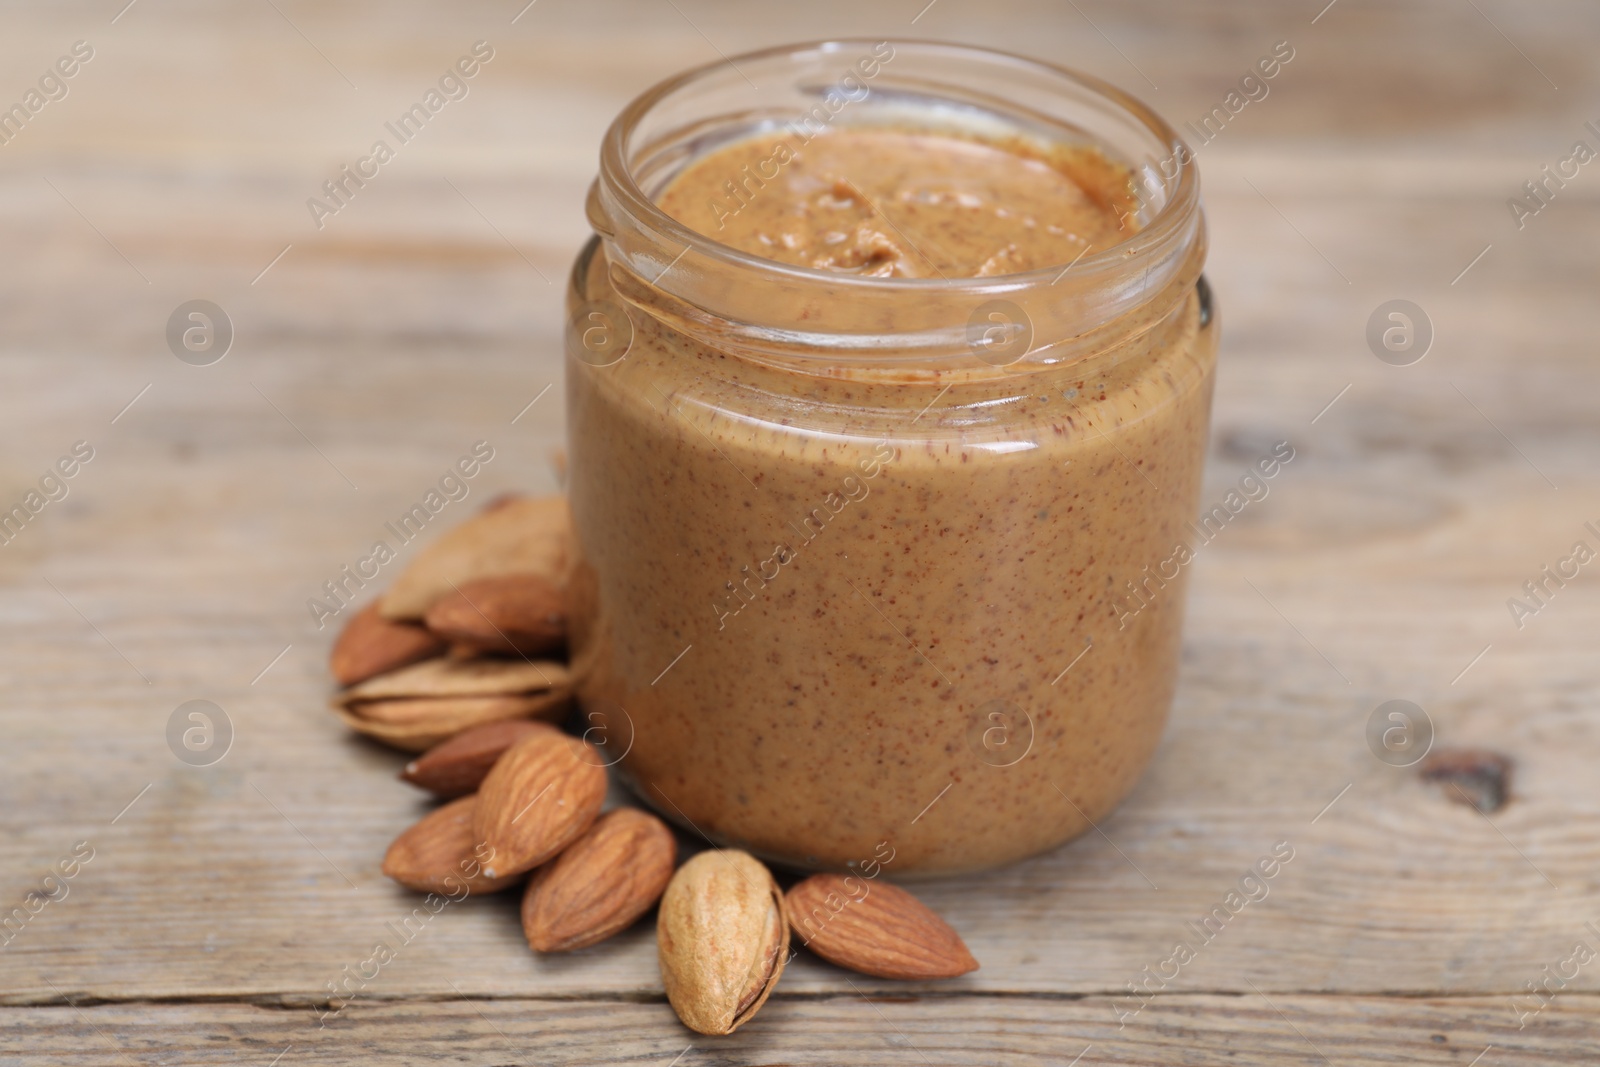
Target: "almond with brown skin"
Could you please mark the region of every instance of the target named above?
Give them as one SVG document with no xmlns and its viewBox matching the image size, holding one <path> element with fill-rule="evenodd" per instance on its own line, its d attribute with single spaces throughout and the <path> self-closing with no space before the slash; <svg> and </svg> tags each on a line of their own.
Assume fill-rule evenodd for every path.
<svg viewBox="0 0 1600 1067">
<path fill-rule="evenodd" d="M 389 621 L 380 616 L 377 603 L 373 603 L 352 617 L 339 635 L 330 655 L 330 669 L 336 681 L 342 686 L 354 685 L 375 676 L 439 654 L 445 650 L 446 642 L 425 628 L 412 623 Z"/>
<path fill-rule="evenodd" d="M 566 952 L 593 945 L 627 928 L 657 902 L 673 874 L 676 860 L 676 842 L 669 828 L 657 817 L 636 808 L 620 808 L 602 815 L 585 834 L 568 846 L 555 860 L 538 869 L 529 882 L 521 910 L 524 932 L 531 947 L 540 952 Z"/>
<path fill-rule="evenodd" d="M 505 877 L 531 869 L 560 852 L 591 825 L 599 813 L 608 786 L 604 760 L 594 747 L 549 726 L 524 738 L 500 757 L 481 784 L 473 833 L 495 851 L 490 874 Z"/>
<path fill-rule="evenodd" d="M 768 870 L 757 859 L 740 850 L 710 850 L 694 856 L 675 873 L 662 898 L 658 921 L 658 950 L 661 971 L 668 999 L 685 1025 L 701 1034 L 728 1034 L 750 1019 L 769 996 L 785 966 L 789 934 L 783 896 Z"/>
<path fill-rule="evenodd" d="M 421 619 L 433 604 L 459 586 L 478 579 L 511 574 L 535 573 L 559 583 L 564 580 L 571 553 L 570 519 L 566 499 L 561 496 L 511 499 L 468 519 L 421 550 L 380 600 L 380 613 L 387 619 Z"/>
<path fill-rule="evenodd" d="M 424 620 L 429 631 L 450 642 L 466 644 L 482 651 L 534 655 L 558 649 L 566 642 L 567 624 L 564 592 L 558 583 L 540 574 L 513 574 L 461 583 L 429 607 Z"/>
<path fill-rule="evenodd" d="M 492 852 L 474 836 L 472 826 L 476 797 L 467 796 L 437 808 L 403 833 L 390 845 L 382 865 L 383 873 L 405 887 L 422 892 L 430 892 L 458 899 L 470 893 L 494 892 L 515 884 L 516 878 L 493 878 L 488 875 L 484 865 L 492 861 Z"/>
<path fill-rule="evenodd" d="M 502 753 L 539 728 L 536 724 L 525 720 L 507 720 L 472 727 L 431 748 L 419 758 L 408 763 L 400 775 L 401 779 L 443 798 L 453 798 L 476 792 L 487 773 Z"/>
<path fill-rule="evenodd" d="M 951 978 L 978 969 L 978 965 L 959 936 L 943 919 L 905 890 L 891 884 L 868 880 L 856 875 L 817 874 L 791 887 L 787 896 L 788 919 L 797 937 L 817 954 L 842 967 L 876 977 L 911 980 Z"/>
</svg>

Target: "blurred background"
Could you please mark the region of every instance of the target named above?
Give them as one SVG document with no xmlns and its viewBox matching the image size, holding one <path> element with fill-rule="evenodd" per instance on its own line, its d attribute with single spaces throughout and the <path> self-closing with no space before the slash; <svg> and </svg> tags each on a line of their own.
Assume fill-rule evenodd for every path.
<svg viewBox="0 0 1600 1067">
<path fill-rule="evenodd" d="M 81 878 L 0 952 L 0 1050 L 59 1062 L 201 1062 L 205 1056 L 424 1059 L 669 1062 L 689 1040 L 664 1009 L 648 930 L 576 960 L 533 961 L 497 902 L 453 917 L 452 934 L 420 942 L 334 1037 L 299 1012 L 352 960 L 403 898 L 376 871 L 384 844 L 417 815 L 389 755 L 351 741 L 325 708 L 327 643 L 305 605 L 478 439 L 497 450 L 472 493 L 557 490 L 564 288 L 602 135 L 621 106 L 663 76 L 754 48 L 832 36 L 940 38 L 1013 50 L 1099 76 L 1150 103 L 1198 147 L 1223 335 L 1206 500 L 1220 496 L 1274 441 L 1292 441 L 1298 457 L 1193 568 L 1183 678 L 1167 739 L 1144 783 L 1100 833 L 1020 867 L 927 890 L 985 965 L 949 1002 L 890 991 L 801 959 L 757 1027 L 698 1055 L 703 1062 L 1059 1062 L 1214 1062 L 1578 1063 L 1600 1057 L 1600 968 L 1581 969 L 1526 1018 L 1515 1007 L 1600 919 L 1595 636 L 1600 606 L 1591 574 L 1548 586 L 1531 616 L 1509 604 L 1581 540 L 1600 550 L 1600 436 L 1595 244 L 1600 230 L 1600 154 L 1600 9 L 1587 0 L 985 1 L 765 4 L 678 0 L 415 3 L 99 1 L 0 5 L 0 108 L 0 180 L 0 511 L 22 502 L 63 456 L 93 454 L 0 549 L 0 904 L 8 910 L 80 839 L 97 852 Z M 1286 838 L 1299 856 L 1273 898 L 1123 1030 L 1111 1003 L 1256 856 Z M 1413 701 L 1437 741 L 1507 757 L 1510 801 L 1490 814 L 1459 803 L 1368 747 L 1368 719 L 1389 699 Z M 477 44 L 482 68 L 333 215 L 309 205 Z M 165 729 L 175 706 L 193 698 L 226 708 L 233 740 L 226 759 L 201 769 L 174 760 Z M 1203 145 L 1193 129 L 1284 41 L 1294 58 Z M 175 312 L 200 299 L 222 311 L 207 359 L 168 339 Z M 1399 306 L 1415 339 L 1381 340 Z"/>
</svg>

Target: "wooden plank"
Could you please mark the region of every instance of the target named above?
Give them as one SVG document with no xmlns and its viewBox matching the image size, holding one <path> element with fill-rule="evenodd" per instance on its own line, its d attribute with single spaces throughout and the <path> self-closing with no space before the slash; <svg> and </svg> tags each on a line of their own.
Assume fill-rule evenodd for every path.
<svg viewBox="0 0 1600 1067">
<path fill-rule="evenodd" d="M 905 1064 L 1102 1065 L 1125 1064 L 1255 1067 L 1340 1064 L 1537 1065 L 1588 1064 L 1600 1053 L 1600 1005 L 1593 996 L 1567 995 L 1520 1031 L 1500 1000 L 1295 996 L 1188 996 L 1160 999 L 1120 1030 L 1112 1006 L 1102 998 L 1041 1000 L 999 997 L 865 998 L 848 991 L 821 999 L 773 998 L 757 1019 L 732 1035 L 712 1039 L 683 1030 L 664 1003 L 495 1000 L 383 1003 L 356 1006 L 323 1029 L 315 1012 L 235 1004 L 138 1004 L 9 1010 L 0 1046 L 9 1063 L 125 1067 L 130 1063 L 209 1064 L 224 1060 L 248 1063 L 362 1063 L 585 1064 L 836 1065 L 842 1063 Z"/>
</svg>

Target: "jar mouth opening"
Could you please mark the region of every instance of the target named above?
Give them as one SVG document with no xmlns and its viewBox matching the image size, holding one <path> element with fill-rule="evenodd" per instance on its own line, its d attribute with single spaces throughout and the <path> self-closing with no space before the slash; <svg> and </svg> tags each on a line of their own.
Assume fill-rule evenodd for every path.
<svg viewBox="0 0 1600 1067">
<path fill-rule="evenodd" d="M 1192 151 L 1167 122 L 1136 98 L 1099 79 L 1051 63 L 1000 50 L 928 40 L 837 38 L 763 49 L 704 64 L 658 83 L 635 98 L 614 121 L 602 141 L 600 172 L 604 198 L 623 208 L 639 225 L 681 247 L 680 257 L 691 252 L 762 276 L 802 284 L 822 284 L 832 290 L 879 294 L 896 290 L 959 293 L 980 299 L 1056 282 L 1067 268 L 1080 276 L 1098 277 L 1142 260 L 1193 227 L 1199 204 L 1198 177 Z M 868 276 L 785 263 L 736 249 L 686 225 L 661 209 L 636 174 L 635 142 L 645 121 L 676 97 L 720 73 L 731 71 L 748 81 L 741 68 L 759 68 L 775 61 L 832 58 L 885 43 L 931 60 L 948 59 L 986 66 L 1064 88 L 1114 109 L 1113 116 L 1139 128 L 1148 138 L 1147 148 L 1164 151 L 1163 157 L 1147 151 L 1145 164 L 1093 139 L 1081 142 L 1102 150 L 1110 160 L 1128 166 L 1134 175 L 1134 193 L 1142 207 L 1148 207 L 1154 194 L 1161 198 L 1136 231 L 1116 243 L 1073 261 L 1021 272 L 976 278 L 915 278 Z"/>
<path fill-rule="evenodd" d="M 701 66 L 660 83 L 630 102 L 608 131 L 588 205 L 589 220 L 603 242 L 611 286 L 629 306 L 720 351 L 815 373 L 896 376 L 970 372 L 982 376 L 1076 362 L 1120 344 L 1168 319 L 1192 293 L 1206 251 L 1197 173 L 1191 150 L 1164 121 L 1133 97 L 1099 80 L 1023 56 L 960 44 L 855 38 L 776 47 Z M 842 129 L 888 125 L 1050 148 L 1090 148 L 1130 170 L 1136 230 L 1114 245 L 1050 267 L 987 277 L 876 277 L 784 263 L 730 247 L 670 216 L 654 199 L 683 169 L 729 143 L 785 128 L 804 143 L 833 124 Z"/>
</svg>

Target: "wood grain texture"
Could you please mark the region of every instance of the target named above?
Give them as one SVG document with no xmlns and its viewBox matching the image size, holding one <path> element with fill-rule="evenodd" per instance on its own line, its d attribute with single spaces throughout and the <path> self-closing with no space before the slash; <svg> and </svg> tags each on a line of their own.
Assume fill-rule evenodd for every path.
<svg viewBox="0 0 1600 1067">
<path fill-rule="evenodd" d="M 1120 1030 L 1103 998 L 865 997 L 847 990 L 815 998 L 773 997 L 760 1016 L 732 1035 L 714 1039 L 692 1034 L 673 1021 L 665 1004 L 636 1002 L 485 1000 L 360 1004 L 322 1029 L 314 1012 L 229 1003 L 145 1004 L 15 1009 L 0 1036 L 0 1053 L 75 1067 L 155 1062 L 177 1066 L 220 1062 L 352 1062 L 406 1065 L 439 1063 L 638 1064 L 699 1063 L 722 1067 L 864 1063 L 898 1065 L 996 1064 L 1005 1067 L 1177 1063 L 1200 1067 L 1256 1063 L 1310 1067 L 1338 1064 L 1432 1064 L 1450 1067 L 1490 1064 L 1521 1067 L 1592 1063 L 1600 1051 L 1600 1008 L 1592 996 L 1574 996 L 1524 1032 L 1506 1031 L 1496 1002 L 1483 999 L 1183 995 L 1147 1009 L 1157 1019 Z"/>
<path fill-rule="evenodd" d="M 97 56 L 0 156 L 0 449 L 0 505 L 9 507 L 80 438 L 96 456 L 0 556 L 0 912 L 13 908 L 81 840 L 95 856 L 0 952 L 0 1046 L 20 1062 L 204 1062 L 228 1053 L 281 1062 L 669 1062 L 691 1042 L 664 1005 L 649 927 L 567 958 L 533 958 L 522 941 L 514 898 L 470 900 L 439 915 L 332 1029 L 317 1032 L 309 1008 L 415 901 L 377 871 L 386 845 L 427 807 L 395 774 L 404 758 L 349 736 L 325 708 L 330 629 L 317 630 L 304 604 L 480 438 L 497 451 L 448 523 L 500 490 L 554 491 L 549 452 L 561 442 L 561 296 L 602 131 L 620 106 L 657 77 L 751 47 L 836 34 L 935 36 L 1007 47 L 1085 69 L 1144 97 L 1177 122 L 1200 117 L 1279 39 L 1298 52 L 1279 80 L 1200 153 L 1224 337 L 1206 499 L 1215 501 L 1272 442 L 1291 440 L 1297 458 L 1194 564 L 1182 675 L 1169 733 L 1139 789 L 1099 830 L 1052 854 L 990 875 L 918 885 L 983 964 L 957 984 L 906 987 L 850 976 L 802 954 L 757 1022 L 686 1063 L 1071 1062 L 1212 1063 L 1324 1063 L 1397 1062 L 1498 1065 L 1594 1061 L 1600 967 L 1587 967 L 1522 1030 L 1512 1000 L 1600 925 L 1600 687 L 1594 656 L 1600 597 L 1587 571 L 1518 630 L 1505 602 L 1600 520 L 1600 363 L 1594 358 L 1600 171 L 1587 168 L 1519 231 L 1505 203 L 1598 119 L 1594 5 L 1340 1 L 1312 23 L 1323 3 L 964 3 L 881 5 L 744 6 L 723 0 L 573 4 L 543 0 L 511 23 L 522 3 L 231 6 L 81 3 L 0 13 L 0 98 L 11 100 L 78 38 Z M 1368 752 L 1367 716 L 1390 697 L 1423 705 L 1442 744 L 1485 746 L 1515 759 L 1511 803 L 1487 819 Z M 497 48 L 474 87 L 320 231 L 303 202 L 478 38 Z M 1121 1032 L 1115 1001 L 1277 841 L 1296 858 Z M 203 369 L 173 359 L 162 336 L 174 306 L 200 296 L 225 306 L 237 329 L 228 357 Z M 1372 309 L 1396 296 L 1421 303 L 1437 331 L 1428 358 L 1405 369 L 1378 362 L 1363 339 Z M 183 766 L 166 746 L 168 716 L 189 699 L 215 700 L 233 720 L 233 749 L 214 767 Z"/>
</svg>

